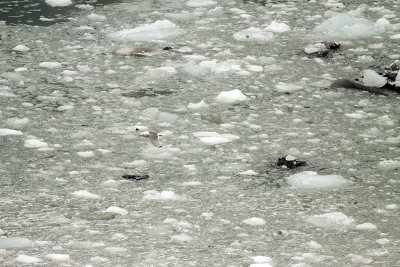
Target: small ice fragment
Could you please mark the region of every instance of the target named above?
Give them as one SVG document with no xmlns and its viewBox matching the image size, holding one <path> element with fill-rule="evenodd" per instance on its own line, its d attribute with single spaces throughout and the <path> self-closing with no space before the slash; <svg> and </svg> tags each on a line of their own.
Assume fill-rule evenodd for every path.
<svg viewBox="0 0 400 267">
<path fill-rule="evenodd" d="M 295 84 L 288 83 L 282 82 L 278 82 L 275 86 L 275 87 L 278 92 L 285 93 L 290 93 L 299 90 L 303 89 L 303 86 Z"/>
<path fill-rule="evenodd" d="M 44 148 L 48 147 L 48 144 L 45 142 L 32 138 L 25 140 L 24 147 L 29 148 Z"/>
<path fill-rule="evenodd" d="M 216 145 L 225 143 L 233 141 L 240 138 L 238 136 L 231 134 L 221 134 L 214 132 L 197 132 L 193 133 L 194 136 L 200 139 L 201 142 L 207 145 Z"/>
<path fill-rule="evenodd" d="M 197 110 L 207 108 L 210 106 L 203 100 L 202 100 L 198 103 L 189 103 L 187 107 L 188 109 Z"/>
<path fill-rule="evenodd" d="M 217 4 L 215 1 L 209 0 L 190 0 L 186 2 L 186 5 L 190 7 L 202 7 L 211 6 Z"/>
<path fill-rule="evenodd" d="M 304 171 L 287 177 L 288 184 L 296 188 L 308 189 L 317 188 L 334 188 L 344 186 L 350 182 L 341 176 L 337 175 L 320 175 L 316 172 L 310 171 Z"/>
<path fill-rule="evenodd" d="M 78 190 L 80 191 L 76 191 L 72 193 L 73 196 L 78 198 L 91 199 L 99 199 L 100 197 L 99 195 L 91 193 L 86 190 Z"/>
<path fill-rule="evenodd" d="M 30 240 L 26 238 L 20 237 L 10 237 L 6 238 L 0 238 L 0 249 L 4 249 L 21 248 L 26 248 L 31 247 L 33 246 L 33 242 Z"/>
<path fill-rule="evenodd" d="M 355 220 L 340 212 L 330 212 L 332 213 L 328 213 L 320 215 L 309 216 L 306 220 L 308 222 L 316 226 L 323 228 L 341 228 L 351 226 Z"/>
<path fill-rule="evenodd" d="M 17 130 L 10 129 L 0 128 L 0 136 L 15 135 L 22 135 L 22 132 Z"/>
<path fill-rule="evenodd" d="M 12 49 L 12 50 L 20 52 L 25 52 L 31 50 L 30 48 L 22 44 L 23 45 L 18 45 Z"/>
<path fill-rule="evenodd" d="M 397 204 L 389 204 L 385 206 L 385 209 L 394 210 L 398 209 L 398 208 Z"/>
<path fill-rule="evenodd" d="M 171 237 L 171 239 L 172 239 L 179 242 L 188 242 L 192 240 L 193 238 L 190 236 L 184 233 L 180 234 L 178 234 Z"/>
<path fill-rule="evenodd" d="M 235 90 L 228 91 L 224 91 L 219 94 L 216 98 L 216 101 L 220 103 L 229 104 L 231 104 L 237 102 L 244 101 L 248 99 L 246 95 L 245 95 L 238 89 L 233 89 Z"/>
<path fill-rule="evenodd" d="M 371 223 L 362 223 L 364 224 L 360 224 L 356 226 L 356 229 L 359 230 L 376 230 L 377 228 L 377 226 Z"/>
<path fill-rule="evenodd" d="M 16 261 L 22 263 L 27 264 L 31 264 L 38 263 L 42 261 L 40 258 L 32 256 L 30 256 L 22 254 L 23 255 L 19 255 L 16 259 Z"/>
<path fill-rule="evenodd" d="M 39 65 L 39 67 L 43 68 L 52 69 L 60 68 L 62 67 L 61 63 L 57 62 L 41 62 Z"/>
<path fill-rule="evenodd" d="M 311 241 L 306 244 L 310 247 L 310 248 L 319 250 L 323 248 L 322 245 L 321 245 L 315 241 Z"/>
<path fill-rule="evenodd" d="M 375 242 L 381 245 L 386 245 L 390 243 L 390 240 L 386 238 L 380 238 L 382 239 L 377 239 Z"/>
<path fill-rule="evenodd" d="M 256 217 L 252 217 L 250 218 L 249 218 L 245 220 L 243 220 L 243 223 L 253 226 L 258 226 L 265 225 L 266 223 L 264 219 Z"/>
<path fill-rule="evenodd" d="M 67 6 L 72 5 L 72 1 L 70 0 L 45 0 L 45 3 L 53 7 L 63 7 Z"/>
<path fill-rule="evenodd" d="M 106 17 L 102 15 L 94 14 L 96 13 L 92 13 L 87 16 L 89 20 L 99 21 L 103 21 L 106 20 Z"/>
<path fill-rule="evenodd" d="M 264 31 L 259 28 L 251 27 L 249 28 L 241 31 L 234 34 L 233 36 L 236 40 L 241 41 L 253 42 L 260 43 L 265 43 L 274 40 L 274 36 L 272 32 Z"/>
<path fill-rule="evenodd" d="M 368 86 L 377 87 L 379 88 L 384 86 L 387 82 L 387 80 L 386 78 L 381 76 L 374 71 L 372 70 L 368 70 L 368 69 L 363 71 L 363 81 L 364 85 Z"/>
<path fill-rule="evenodd" d="M 159 192 L 155 190 L 148 190 L 144 192 L 144 194 L 143 199 L 150 200 L 184 200 L 185 198 L 186 197 L 182 196 L 176 194 L 172 191 L 168 190 L 165 190 L 161 192 Z"/>
<path fill-rule="evenodd" d="M 271 32 L 280 33 L 290 31 L 290 26 L 284 23 L 280 23 L 275 21 L 272 21 L 270 25 L 269 25 L 263 30 Z"/>
<path fill-rule="evenodd" d="M 240 172 L 237 174 L 244 175 L 253 176 L 258 175 L 258 173 L 252 170 L 248 170 L 246 171 Z"/>
<path fill-rule="evenodd" d="M 398 160 L 383 160 L 379 162 L 378 165 L 381 169 L 392 170 L 399 168 L 400 168 L 400 161 Z"/>
<path fill-rule="evenodd" d="M 128 211 L 122 208 L 114 206 L 112 206 L 108 208 L 103 212 L 115 213 L 118 214 L 123 215 L 123 216 L 128 214 Z"/>
<path fill-rule="evenodd" d="M 94 152 L 92 151 L 79 151 L 81 152 L 77 152 L 78 156 L 85 158 L 95 157 L 94 156 Z"/>
<path fill-rule="evenodd" d="M 47 254 L 46 257 L 52 260 L 57 261 L 68 261 L 70 258 L 71 257 L 67 254 Z"/>
</svg>

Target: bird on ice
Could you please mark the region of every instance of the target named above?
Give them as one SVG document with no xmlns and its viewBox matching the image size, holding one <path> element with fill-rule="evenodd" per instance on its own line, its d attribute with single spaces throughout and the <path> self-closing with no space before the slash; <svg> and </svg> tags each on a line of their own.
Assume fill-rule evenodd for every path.
<svg viewBox="0 0 400 267">
<path fill-rule="evenodd" d="M 155 146 L 161 148 L 159 147 L 163 147 L 162 146 L 159 141 L 158 138 L 158 133 L 150 131 L 142 131 L 138 128 L 136 128 L 136 132 L 140 132 L 139 135 L 141 137 L 145 137 L 149 138 L 150 142 Z"/>
</svg>

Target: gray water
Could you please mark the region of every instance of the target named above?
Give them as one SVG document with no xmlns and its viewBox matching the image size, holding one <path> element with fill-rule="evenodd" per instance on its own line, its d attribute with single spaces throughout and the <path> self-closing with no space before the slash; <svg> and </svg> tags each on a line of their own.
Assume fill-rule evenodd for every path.
<svg viewBox="0 0 400 267">
<path fill-rule="evenodd" d="M 86 2 L 94 5 L 92 10 L 58 7 L 57 19 L 45 25 L 42 20 L 21 19 L 17 21 L 0 16 L 0 49 L 0 128 L 18 131 L 16 135 L 6 134 L 0 136 L 0 234 L 5 238 L 24 238 L 28 245 L 18 248 L 0 243 L 0 266 L 31 264 L 47 266 L 248 266 L 256 263 L 255 256 L 271 257 L 262 266 L 400 266 L 399 213 L 400 110 L 399 95 L 384 96 L 348 89 L 329 88 L 332 79 L 359 77 L 364 69 L 378 70 L 400 58 L 399 40 L 390 37 L 400 32 L 389 32 L 365 38 L 334 39 L 342 44 L 341 50 L 329 58 L 316 60 L 305 56 L 301 51 L 306 45 L 327 38 L 313 35 L 311 29 L 327 19 L 325 11 L 346 12 L 367 4 L 363 17 L 373 21 L 386 16 L 392 25 L 400 23 L 400 5 L 392 1 L 343 1 L 344 7 L 331 6 L 332 1 L 219 1 L 215 4 L 195 9 L 180 1 L 131 1 L 109 4 Z M 110 33 L 167 19 L 185 30 L 186 34 L 155 42 L 121 42 L 110 39 Z M 286 180 L 289 175 L 305 171 L 314 171 L 321 175 L 340 175 L 349 181 L 347 186 L 330 189 L 300 189 L 291 187 Z M 291 31 L 274 34 L 274 40 L 266 43 L 244 42 L 233 39 L 233 34 L 250 27 L 264 28 L 273 20 L 284 22 L 291 27 Z M 184 68 L 196 56 L 240 65 L 247 74 L 230 71 L 219 74 L 207 72 L 201 77 L 194 76 Z M 184 52 L 165 52 L 149 57 L 127 57 L 109 53 L 115 45 L 159 48 L 171 46 Z M 313 225 L 306 218 L 339 211 L 352 219 L 352 224 L 330 228 Z M 238 139 L 215 145 L 204 144 L 194 133 L 205 131 L 236 135 Z M 162 148 L 153 147 L 146 138 L 139 138 L 135 130 L 138 124 L 161 133 Z M 289 154 L 308 162 L 307 166 L 292 170 L 275 167 L 276 159 Z M 220 104 L 215 99 L 221 92 L 238 89 L 249 98 L 233 104 Z M 275 88 L 279 82 L 298 85 L 302 88 L 285 94 Z M 149 179 L 134 181 L 122 179 L 123 174 L 149 175 Z M 189 103 L 198 103 L 203 100 L 210 106 L 197 110 L 187 108 Z M 61 67 L 48 69 L 39 66 L 43 62 L 60 62 Z M 21 43 L 31 49 L 25 52 L 12 51 Z M 260 63 L 260 56 L 275 58 L 273 63 Z M 160 71 L 158 67 L 169 67 L 177 71 L 170 74 Z M 358 226 L 368 222 L 377 228 L 364 230 Z M 263 223 L 245 223 L 248 218 L 263 219 Z M 359 56 L 370 56 L 375 60 L 365 63 Z M 67 259 L 53 258 L 48 254 L 68 255 Z M 105 20 L 87 17 L 92 13 L 103 16 Z M 24 255 L 36 257 L 41 262 L 33 263 Z M 261 66 L 262 71 L 251 71 L 251 65 Z M 41 2 L 39 12 L 50 8 Z M 163 113 L 155 119 L 154 108 Z M 251 169 L 255 175 L 240 174 Z"/>
</svg>

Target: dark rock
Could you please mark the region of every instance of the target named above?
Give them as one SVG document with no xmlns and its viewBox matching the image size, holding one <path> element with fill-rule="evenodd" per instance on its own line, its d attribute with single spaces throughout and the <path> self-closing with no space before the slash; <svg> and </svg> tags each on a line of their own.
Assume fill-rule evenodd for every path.
<svg viewBox="0 0 400 267">
<path fill-rule="evenodd" d="M 291 169 L 303 166 L 304 166 L 308 163 L 305 161 L 301 161 L 296 159 L 292 159 L 292 157 L 286 156 L 284 157 L 282 157 L 278 158 L 277 165 L 282 167 L 285 168 Z"/>
<path fill-rule="evenodd" d="M 130 180 L 139 180 L 148 179 L 149 177 L 149 175 L 131 175 L 125 174 L 127 175 L 123 175 L 122 178 Z"/>
</svg>

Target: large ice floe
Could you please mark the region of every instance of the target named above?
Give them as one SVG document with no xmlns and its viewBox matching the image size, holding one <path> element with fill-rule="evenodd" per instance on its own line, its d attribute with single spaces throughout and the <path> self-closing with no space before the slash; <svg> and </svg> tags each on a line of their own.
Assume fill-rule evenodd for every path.
<svg viewBox="0 0 400 267">
<path fill-rule="evenodd" d="M 334 188 L 343 186 L 351 183 L 340 175 L 320 175 L 316 172 L 310 171 L 304 171 L 287 177 L 287 181 L 290 186 L 297 188 L 309 189 L 318 188 Z"/>
<path fill-rule="evenodd" d="M 131 29 L 126 29 L 109 34 L 110 38 L 117 41 L 127 42 L 140 41 L 155 41 L 172 38 L 186 33 L 186 31 L 182 29 L 174 23 L 168 20 L 157 20 L 156 22 L 148 24 L 144 24 L 135 28 Z"/>
<path fill-rule="evenodd" d="M 313 34 L 320 34 L 325 35 L 329 37 L 351 38 L 364 37 L 370 37 L 384 33 L 386 31 L 398 29 L 400 25 L 397 24 L 395 25 L 390 24 L 387 20 L 378 20 L 375 23 L 367 19 L 353 16 L 347 13 L 343 13 L 335 16 L 327 20 L 316 26 L 313 30 Z"/>
<path fill-rule="evenodd" d="M 198 138 L 203 143 L 207 145 L 216 145 L 225 143 L 233 141 L 239 139 L 239 136 L 238 136 L 231 134 L 221 134 L 214 132 L 195 132 L 193 135 Z"/>
</svg>

